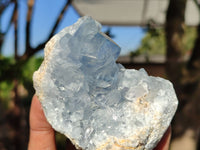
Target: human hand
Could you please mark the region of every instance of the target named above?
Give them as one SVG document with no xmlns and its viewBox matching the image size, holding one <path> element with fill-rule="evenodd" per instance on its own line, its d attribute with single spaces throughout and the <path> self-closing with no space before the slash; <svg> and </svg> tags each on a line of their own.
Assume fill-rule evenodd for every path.
<svg viewBox="0 0 200 150">
<path fill-rule="evenodd" d="M 56 150 L 55 138 L 55 134 L 53 129 L 49 123 L 47 122 L 46 118 L 42 109 L 42 107 L 36 95 L 33 96 L 31 107 L 30 110 L 30 121 L 29 119 L 30 125 L 30 135 L 28 147 L 28 150 Z"/>
<path fill-rule="evenodd" d="M 37 96 L 34 96 L 32 100 L 32 102 L 30 112 L 30 136 L 29 141 L 28 150 L 56 150 L 55 138 L 55 134 L 53 129 L 46 119 L 43 112 L 42 107 L 38 99 L 37 100 Z M 169 148 L 170 139 L 171 135 L 171 128 L 169 127 L 168 129 L 161 140 L 157 146 L 154 150 L 168 150 Z M 68 150 L 72 150 L 75 148 L 71 147 L 67 147 Z"/>
</svg>

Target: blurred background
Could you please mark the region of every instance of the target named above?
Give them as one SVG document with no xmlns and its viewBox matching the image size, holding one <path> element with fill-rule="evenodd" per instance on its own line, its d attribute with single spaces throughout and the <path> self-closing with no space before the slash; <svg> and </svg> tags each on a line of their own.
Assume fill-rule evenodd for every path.
<svg viewBox="0 0 200 150">
<path fill-rule="evenodd" d="M 121 63 L 127 68 L 145 68 L 150 75 L 159 76 L 170 80 L 174 85 L 179 100 L 179 104 L 177 112 L 172 122 L 172 133 L 171 150 L 200 150 L 200 0 L 98 0 L 7 0 L 0 0 L 0 113 L 0 150 L 23 150 L 27 149 L 29 133 L 29 109 L 34 91 L 32 81 L 33 72 L 38 69 L 43 59 L 43 49 L 47 41 L 55 34 L 65 27 L 71 25 L 76 22 L 79 17 L 86 15 L 92 16 L 95 19 L 103 24 L 102 31 L 112 38 L 122 49 L 120 57 L 117 61 Z M 63 135 L 56 133 L 57 146 L 59 150 L 64 149 L 71 144 Z"/>
</svg>

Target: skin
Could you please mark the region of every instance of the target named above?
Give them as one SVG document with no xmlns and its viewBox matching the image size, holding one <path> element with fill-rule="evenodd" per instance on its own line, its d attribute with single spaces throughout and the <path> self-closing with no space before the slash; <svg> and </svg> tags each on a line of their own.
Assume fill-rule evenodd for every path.
<svg viewBox="0 0 200 150">
<path fill-rule="evenodd" d="M 56 150 L 55 137 L 55 133 L 53 129 L 46 119 L 43 112 L 42 107 L 37 97 L 38 96 L 34 96 L 32 100 L 32 102 L 30 110 L 30 136 L 29 141 L 28 150 Z M 171 136 L 171 127 L 168 128 L 168 129 L 161 140 L 158 144 L 156 148 L 153 150 L 168 150 Z M 73 149 L 69 147 L 66 149 L 71 150 Z"/>
</svg>

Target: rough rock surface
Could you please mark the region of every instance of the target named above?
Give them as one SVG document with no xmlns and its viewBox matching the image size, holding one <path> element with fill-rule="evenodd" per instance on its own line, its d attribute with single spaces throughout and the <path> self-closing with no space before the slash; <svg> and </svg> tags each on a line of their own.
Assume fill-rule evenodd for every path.
<svg viewBox="0 0 200 150">
<path fill-rule="evenodd" d="M 35 72 L 33 77 L 36 94 L 41 102 L 47 119 L 54 129 L 64 134 L 75 144 L 77 148 L 81 148 L 85 150 L 123 150 L 127 149 L 142 150 L 150 150 L 154 148 L 161 138 L 168 127 L 175 112 L 178 104 L 177 99 L 172 84 L 167 80 L 157 77 L 148 76 L 144 69 L 138 70 L 127 70 L 121 65 L 115 63 L 120 51 L 120 47 L 102 33 L 100 31 L 101 25 L 90 17 L 82 17 L 78 22 L 71 26 L 64 29 L 56 35 L 46 44 L 45 51 L 45 57 L 43 62 L 39 69 Z"/>
</svg>

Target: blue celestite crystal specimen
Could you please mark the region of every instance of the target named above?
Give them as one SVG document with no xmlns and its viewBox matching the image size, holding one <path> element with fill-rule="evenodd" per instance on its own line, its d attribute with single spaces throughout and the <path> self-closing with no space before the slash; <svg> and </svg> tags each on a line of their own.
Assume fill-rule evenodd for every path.
<svg viewBox="0 0 200 150">
<path fill-rule="evenodd" d="M 35 72 L 33 77 L 36 94 L 41 102 L 47 119 L 54 129 L 64 134 L 79 148 L 86 150 L 123 150 L 128 149 L 143 150 L 149 150 L 153 149 L 162 137 L 168 127 L 175 112 L 178 104 L 177 99 L 172 84 L 167 80 L 157 77 L 148 76 L 144 69 L 138 70 L 127 70 L 121 65 L 115 62 L 119 55 L 120 51 L 120 47 L 109 38 L 101 32 L 101 25 L 90 17 L 82 17 L 78 22 L 71 26 L 64 29 L 50 40 L 45 47 L 45 55 L 44 60 L 38 71 Z"/>
</svg>

